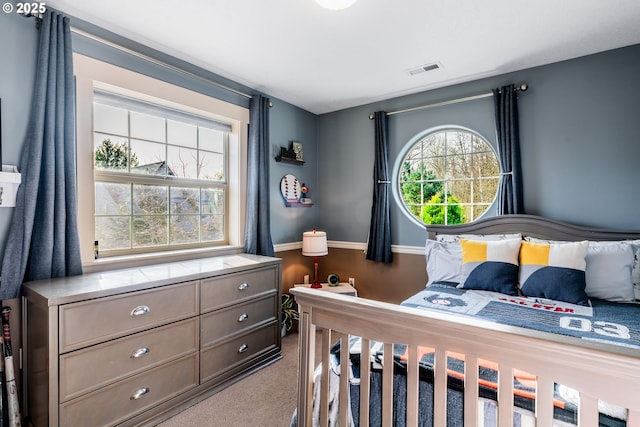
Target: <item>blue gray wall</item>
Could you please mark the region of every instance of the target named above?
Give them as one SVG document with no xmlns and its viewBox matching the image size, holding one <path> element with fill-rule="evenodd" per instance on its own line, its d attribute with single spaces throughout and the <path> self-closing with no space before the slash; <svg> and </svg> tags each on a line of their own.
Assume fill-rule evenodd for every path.
<svg viewBox="0 0 640 427">
<path fill-rule="evenodd" d="M 28 118 L 30 113 L 36 62 L 35 55 L 37 43 L 37 35 L 34 19 L 26 19 L 13 14 L 0 13 L 0 96 L 2 104 L 2 123 L 0 131 L 2 132 L 2 163 L 6 165 L 17 165 L 28 123 Z M 14 208 L 0 208 L 0 255 L 4 253 L 5 241 Z"/>
<path fill-rule="evenodd" d="M 367 118 L 370 113 L 378 110 L 391 111 L 489 92 L 492 88 L 511 83 L 528 82 L 529 90 L 519 95 L 520 122 L 525 204 L 526 212 L 590 226 L 640 229 L 640 200 L 637 189 L 640 175 L 640 44 L 594 55 L 376 103 L 319 116 L 318 147 L 321 226 L 327 231 L 329 239 L 356 242 L 366 242 L 371 207 L 373 150 L 373 122 Z M 494 144 L 495 136 L 492 98 L 389 116 L 391 166 L 406 143 L 418 133 L 433 126 L 454 124 L 473 128 Z M 393 244 L 423 246 L 426 232 L 408 219 L 394 202 L 391 209 Z"/>
<path fill-rule="evenodd" d="M 272 230 L 272 238 L 275 244 L 301 241 L 303 231 L 321 227 L 323 223 L 321 204 L 310 207 L 285 207 L 284 200 L 280 191 L 280 181 L 285 174 L 294 174 L 299 181 L 306 184 L 310 190 L 308 197 L 317 202 L 316 197 L 319 193 L 318 164 L 318 156 L 316 140 L 318 119 L 316 115 L 305 111 L 286 103 L 274 99 L 273 106 L 270 112 L 270 142 L 272 147 L 270 171 L 270 186 L 273 190 L 270 195 Z M 275 162 L 275 157 L 280 153 L 280 147 L 289 148 L 290 141 L 298 141 L 303 143 L 303 165 Z"/>
</svg>

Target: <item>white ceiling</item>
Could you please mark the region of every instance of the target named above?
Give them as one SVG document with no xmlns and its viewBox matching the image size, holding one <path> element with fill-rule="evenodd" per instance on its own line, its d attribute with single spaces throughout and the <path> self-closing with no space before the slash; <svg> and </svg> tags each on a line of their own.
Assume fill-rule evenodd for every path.
<svg viewBox="0 0 640 427">
<path fill-rule="evenodd" d="M 359 0 L 349 9 L 338 11 L 323 10 L 314 0 L 48 0 L 47 5 L 189 62 L 317 114 L 329 112 L 381 100 L 572 58 L 624 46 L 640 43 L 640 0 Z M 439 61 L 441 69 L 411 76 L 408 69 Z"/>
</svg>

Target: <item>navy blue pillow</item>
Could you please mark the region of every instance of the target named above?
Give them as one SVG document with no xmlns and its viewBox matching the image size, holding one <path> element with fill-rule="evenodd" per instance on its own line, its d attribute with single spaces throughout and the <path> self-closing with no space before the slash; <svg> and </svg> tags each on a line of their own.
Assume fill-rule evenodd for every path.
<svg viewBox="0 0 640 427">
<path fill-rule="evenodd" d="M 498 292 L 508 295 L 517 296 L 518 294 L 517 284 L 518 280 L 518 266 L 509 263 L 487 261 L 477 265 L 469 275 L 463 284 L 462 288 L 467 289 L 484 290 Z"/>
<path fill-rule="evenodd" d="M 585 271 L 560 267 L 546 266 L 530 274 L 524 284 L 521 285 L 521 291 L 523 295 L 530 297 L 538 297 L 567 302 L 579 305 L 589 305 L 589 299 L 585 291 L 586 282 L 585 279 Z M 527 266 L 520 266 L 526 269 Z"/>
</svg>

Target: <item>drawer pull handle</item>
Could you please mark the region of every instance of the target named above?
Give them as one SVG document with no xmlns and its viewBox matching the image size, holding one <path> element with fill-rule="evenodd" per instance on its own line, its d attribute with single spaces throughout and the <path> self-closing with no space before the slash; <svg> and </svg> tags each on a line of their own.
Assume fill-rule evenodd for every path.
<svg viewBox="0 0 640 427">
<path fill-rule="evenodd" d="M 245 282 L 239 285 L 238 290 L 243 291 L 241 290 L 245 290 L 249 288 L 249 284 Z"/>
<path fill-rule="evenodd" d="M 238 352 L 239 353 L 243 353 L 247 351 L 248 350 L 248 346 L 247 344 L 243 344 L 243 345 L 239 347 Z"/>
<path fill-rule="evenodd" d="M 239 322 L 243 322 L 247 320 L 249 316 L 248 315 L 247 313 L 243 313 L 243 314 L 239 316 L 238 321 Z"/>
<path fill-rule="evenodd" d="M 145 387 L 142 387 L 133 394 L 130 398 L 130 400 L 138 400 L 149 392 L 149 388 Z"/>
<path fill-rule="evenodd" d="M 139 316 L 144 315 L 150 312 L 150 308 L 147 306 L 138 306 L 133 309 L 130 314 L 132 316 Z"/>
<path fill-rule="evenodd" d="M 150 351 L 150 349 L 146 347 L 143 347 L 135 351 L 131 354 L 131 358 L 138 358 L 143 356 L 149 353 Z"/>
</svg>

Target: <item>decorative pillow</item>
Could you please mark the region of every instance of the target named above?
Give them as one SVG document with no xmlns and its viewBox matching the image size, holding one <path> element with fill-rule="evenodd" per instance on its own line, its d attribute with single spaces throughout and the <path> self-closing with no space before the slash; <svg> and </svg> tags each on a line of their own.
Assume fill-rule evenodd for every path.
<svg viewBox="0 0 640 427">
<path fill-rule="evenodd" d="M 585 291 L 586 284 L 585 275 L 586 263 L 585 259 L 589 245 L 589 241 L 561 243 L 538 243 L 523 241 L 520 250 L 520 268 L 519 275 L 521 292 L 526 296 L 547 298 L 582 305 L 588 305 L 588 297 Z"/>
<path fill-rule="evenodd" d="M 624 242 L 589 242 L 589 248 L 585 259 L 586 263 L 586 292 L 589 297 L 597 298 L 617 302 L 635 302 L 635 297 L 632 279 L 632 271 L 634 263 L 634 247 Z"/>
<path fill-rule="evenodd" d="M 585 291 L 588 297 L 598 298 L 614 302 L 633 302 L 635 298 L 633 286 L 634 280 L 634 275 L 638 275 L 640 272 L 634 259 L 640 245 L 640 241 L 627 240 L 625 241 L 589 241 L 589 246 L 585 260 L 586 264 L 585 275 L 586 286 Z M 527 241 L 542 243 L 569 243 L 557 241 L 548 241 L 527 237 Z"/>
<path fill-rule="evenodd" d="M 449 243 L 443 242 L 439 242 L 429 239 L 426 243 L 425 247 L 426 263 L 426 268 L 428 276 L 428 285 L 435 282 L 451 282 L 460 283 L 461 277 L 462 255 L 461 248 L 459 242 L 453 242 Z"/>
<path fill-rule="evenodd" d="M 427 286 L 435 282 L 446 282 L 461 283 L 462 253 L 459 241 L 461 239 L 489 241 L 511 239 L 521 239 L 521 233 L 515 233 L 513 234 L 489 234 L 485 235 L 477 234 L 468 234 L 456 235 L 438 234 L 434 240 L 427 239 L 425 247 L 426 263 L 426 267 L 428 275 L 428 281 Z"/>
<path fill-rule="evenodd" d="M 484 241 L 461 239 L 460 243 L 462 250 L 462 275 L 461 288 L 493 291 L 509 295 L 518 295 L 518 256 L 522 240 L 518 238 L 505 240 L 489 241 Z"/>
</svg>

